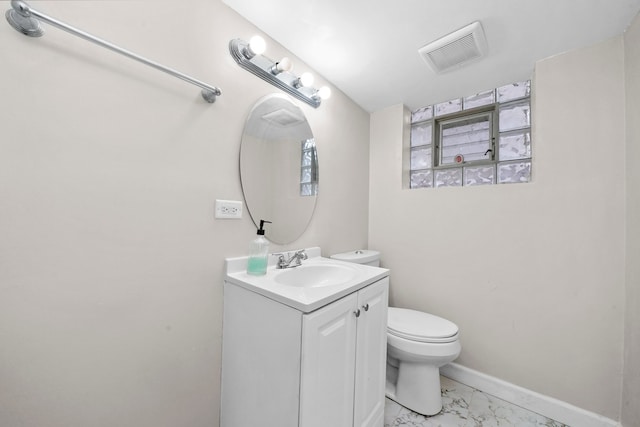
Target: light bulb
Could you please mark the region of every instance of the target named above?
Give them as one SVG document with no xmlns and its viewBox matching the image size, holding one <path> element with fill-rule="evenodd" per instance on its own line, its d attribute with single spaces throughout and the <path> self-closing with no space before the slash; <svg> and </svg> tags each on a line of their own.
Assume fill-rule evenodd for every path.
<svg viewBox="0 0 640 427">
<path fill-rule="evenodd" d="M 270 70 L 272 74 L 276 75 L 282 72 L 290 72 L 293 68 L 293 64 L 289 58 L 285 57 L 284 57 L 278 62 L 272 66 Z"/>
<path fill-rule="evenodd" d="M 316 93 L 316 95 L 320 98 L 324 100 L 330 98 L 331 94 L 331 89 L 327 86 L 322 86 Z"/>
<path fill-rule="evenodd" d="M 299 78 L 295 80 L 293 84 L 295 88 L 308 87 L 312 85 L 314 80 L 313 75 L 307 72 L 302 74 Z"/>
<path fill-rule="evenodd" d="M 255 55 L 259 55 L 263 53 L 266 49 L 266 42 L 261 36 L 257 35 L 251 38 L 248 45 L 247 49 L 244 54 L 250 59 L 254 57 Z"/>
<path fill-rule="evenodd" d="M 312 85 L 313 85 L 314 79 L 313 75 L 311 73 L 305 72 L 307 73 L 303 73 L 300 77 L 300 82 L 301 86 L 308 87 Z"/>
</svg>

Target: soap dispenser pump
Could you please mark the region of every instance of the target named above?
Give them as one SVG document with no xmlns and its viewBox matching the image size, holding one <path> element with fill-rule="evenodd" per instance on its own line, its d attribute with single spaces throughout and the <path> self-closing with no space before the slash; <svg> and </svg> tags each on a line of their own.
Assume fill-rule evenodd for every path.
<svg viewBox="0 0 640 427">
<path fill-rule="evenodd" d="M 264 236 L 265 232 L 263 227 L 265 223 L 270 223 L 272 221 L 260 220 L 260 226 L 257 232 L 258 237 L 250 243 L 248 263 L 247 266 L 247 273 L 251 275 L 262 275 L 266 274 L 268 259 L 269 241 Z"/>
</svg>

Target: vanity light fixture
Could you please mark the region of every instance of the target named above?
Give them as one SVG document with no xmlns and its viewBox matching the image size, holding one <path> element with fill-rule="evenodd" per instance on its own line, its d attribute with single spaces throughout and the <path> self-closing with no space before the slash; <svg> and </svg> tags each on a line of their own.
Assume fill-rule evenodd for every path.
<svg viewBox="0 0 640 427">
<path fill-rule="evenodd" d="M 317 89 L 313 87 L 313 74 L 305 73 L 299 76 L 292 73 L 293 65 L 289 58 L 285 57 L 276 62 L 261 54 L 266 50 L 266 44 L 261 36 L 253 36 L 249 42 L 239 39 L 230 40 L 229 49 L 232 56 L 240 66 L 246 70 L 297 98 L 316 108 L 320 106 L 322 100 L 327 99 L 331 94 L 330 88 L 326 86 Z"/>
</svg>

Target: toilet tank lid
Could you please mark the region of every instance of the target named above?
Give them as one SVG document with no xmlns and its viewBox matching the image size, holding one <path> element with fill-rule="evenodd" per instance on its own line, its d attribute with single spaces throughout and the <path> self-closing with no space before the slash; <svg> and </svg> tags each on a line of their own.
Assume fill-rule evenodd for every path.
<svg viewBox="0 0 640 427">
<path fill-rule="evenodd" d="M 377 260 L 378 260 L 380 256 L 380 252 L 372 250 L 358 250 L 354 251 L 346 252 L 333 255 L 329 258 L 337 259 L 338 260 L 362 264 Z"/>
<path fill-rule="evenodd" d="M 388 312 L 388 330 L 396 335 L 405 337 L 409 339 L 413 338 L 420 341 L 420 338 L 447 338 L 455 336 L 458 332 L 458 327 L 453 322 L 431 314 L 415 310 L 393 307 L 389 307 Z"/>
</svg>

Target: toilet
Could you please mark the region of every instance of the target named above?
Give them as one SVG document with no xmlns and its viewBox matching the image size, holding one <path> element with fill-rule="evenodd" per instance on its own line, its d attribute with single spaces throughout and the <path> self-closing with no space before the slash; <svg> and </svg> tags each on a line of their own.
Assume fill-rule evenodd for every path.
<svg viewBox="0 0 640 427">
<path fill-rule="evenodd" d="M 420 414 L 430 416 L 439 413 L 442 409 L 442 401 L 439 368 L 456 359 L 462 350 L 458 335 L 458 327 L 452 322 L 434 315 L 410 309 L 389 307 L 387 326 L 387 353 L 386 396 L 399 404 Z M 379 266 L 380 255 L 378 251 L 366 250 L 360 250 L 333 255 L 331 258 L 343 261 L 375 266 Z"/>
</svg>

